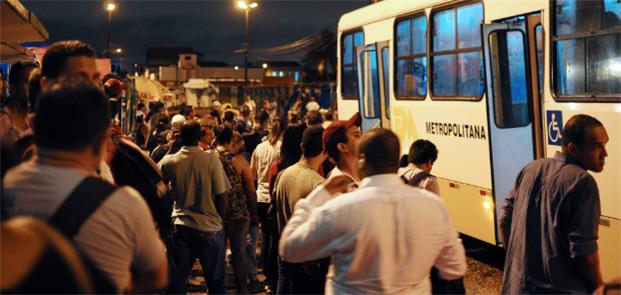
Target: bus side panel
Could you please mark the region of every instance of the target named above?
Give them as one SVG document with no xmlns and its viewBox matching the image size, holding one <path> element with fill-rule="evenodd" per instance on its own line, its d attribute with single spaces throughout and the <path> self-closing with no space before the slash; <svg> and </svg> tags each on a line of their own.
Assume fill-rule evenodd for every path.
<svg viewBox="0 0 621 295">
<path fill-rule="evenodd" d="M 495 207 L 491 192 L 491 171 L 489 147 L 489 136 L 487 132 L 487 127 L 485 99 L 478 102 L 454 101 L 433 101 L 429 99 L 423 101 L 413 101 L 393 100 L 391 107 L 391 129 L 399 136 L 401 143 L 401 153 L 406 155 L 412 142 L 418 139 L 426 139 L 432 141 L 439 150 L 438 158 L 434 165 L 432 173 L 440 179 L 440 193 L 452 218 L 453 224 L 459 232 L 496 245 L 496 238 L 494 216 Z"/>
</svg>

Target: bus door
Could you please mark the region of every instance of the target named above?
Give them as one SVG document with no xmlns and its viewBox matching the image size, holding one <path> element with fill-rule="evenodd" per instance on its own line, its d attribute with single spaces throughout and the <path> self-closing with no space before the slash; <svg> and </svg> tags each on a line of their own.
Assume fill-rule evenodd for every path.
<svg viewBox="0 0 621 295">
<path fill-rule="evenodd" d="M 371 129 L 381 127 L 386 128 L 390 128 L 390 115 L 388 79 L 389 75 L 389 47 L 388 42 L 379 42 L 364 46 L 359 46 L 356 48 L 357 60 L 357 73 L 358 77 L 359 109 L 362 120 L 361 132 L 365 132 Z"/>
<path fill-rule="evenodd" d="M 501 211 L 507 193 L 512 189 L 519 171 L 536 157 L 538 149 L 534 129 L 538 128 L 539 120 L 533 120 L 534 117 L 540 118 L 538 89 L 532 89 L 539 86 L 531 83 L 531 64 L 529 48 L 529 39 L 526 21 L 526 17 L 517 17 L 504 22 L 483 25 L 483 39 L 486 69 L 487 104 L 490 139 L 492 170 L 492 186 L 497 217 L 501 216 Z M 537 106 L 537 113 L 534 112 L 534 106 Z M 502 242 L 497 234 L 498 243 Z M 537 103 L 532 102 L 535 96 Z M 534 91 L 537 95 L 533 96 Z"/>
</svg>

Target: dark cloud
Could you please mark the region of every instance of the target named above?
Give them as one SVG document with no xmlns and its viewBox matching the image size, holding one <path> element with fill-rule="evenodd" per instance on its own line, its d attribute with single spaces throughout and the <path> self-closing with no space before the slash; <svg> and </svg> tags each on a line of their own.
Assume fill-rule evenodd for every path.
<svg viewBox="0 0 621 295">
<path fill-rule="evenodd" d="M 219 60 L 238 64 L 242 57 L 233 52 L 242 46 L 244 12 L 235 8 L 235 1 L 117 1 L 117 10 L 113 11 L 112 42 L 124 49 L 126 58 L 131 62 L 144 63 L 146 49 L 151 46 L 176 46 L 193 47 L 196 51 L 204 53 L 207 60 Z M 340 15 L 365 5 L 369 1 L 338 1 L 275 1 L 257 1 L 260 6 L 252 11 L 250 19 L 250 43 L 253 48 L 262 48 L 280 45 L 299 39 L 326 29 L 335 31 Z M 22 0 L 25 6 L 36 14 L 50 33 L 50 41 L 70 39 L 80 39 L 94 46 L 99 52 L 104 51 L 107 23 L 102 1 L 86 1 Z"/>
</svg>

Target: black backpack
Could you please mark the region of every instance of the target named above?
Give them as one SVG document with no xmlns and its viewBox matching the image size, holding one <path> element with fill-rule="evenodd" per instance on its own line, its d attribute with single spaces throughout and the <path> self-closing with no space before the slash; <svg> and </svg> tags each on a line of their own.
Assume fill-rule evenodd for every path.
<svg viewBox="0 0 621 295">
<path fill-rule="evenodd" d="M 70 242 L 77 235 L 82 225 L 118 187 L 115 186 L 95 177 L 87 177 L 73 190 L 48 221 L 49 224 L 53 226 L 66 237 Z M 103 294 L 117 293 L 116 287 L 104 272 L 103 272 L 83 253 L 78 249 L 93 283 L 94 293 Z"/>
</svg>

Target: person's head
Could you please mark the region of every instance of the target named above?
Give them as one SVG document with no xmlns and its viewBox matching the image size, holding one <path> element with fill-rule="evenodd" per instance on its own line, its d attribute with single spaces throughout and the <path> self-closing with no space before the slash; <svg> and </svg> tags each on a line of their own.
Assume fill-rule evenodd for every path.
<svg viewBox="0 0 621 295">
<path fill-rule="evenodd" d="M 320 126 L 309 126 L 304 132 L 302 138 L 301 147 L 303 156 L 308 159 L 319 157 L 323 157 L 322 163 L 324 159 L 325 161 L 326 155 L 323 148 L 322 137 L 324 129 Z"/>
<path fill-rule="evenodd" d="M 51 81 L 45 85 L 40 95 L 37 105 L 33 125 L 35 143 L 39 150 L 54 152 L 77 152 L 81 154 L 78 160 L 82 161 L 94 170 L 99 166 L 103 152 L 103 146 L 108 135 L 110 120 L 108 99 L 99 87 L 93 82 L 79 75 L 65 77 Z"/>
<path fill-rule="evenodd" d="M 232 111 L 225 111 L 223 118 L 223 122 L 226 123 L 233 123 L 235 119 L 235 113 Z"/>
<path fill-rule="evenodd" d="M 331 110 L 327 110 L 324 114 L 324 121 L 332 121 L 333 119 L 333 112 Z"/>
<path fill-rule="evenodd" d="M 182 123 L 180 130 L 180 135 L 183 146 L 197 146 L 200 139 L 202 135 L 201 132 L 201 127 L 199 123 L 195 121 L 189 120 Z"/>
<path fill-rule="evenodd" d="M 233 129 L 230 125 L 226 124 L 224 126 L 217 128 L 216 128 L 215 132 L 216 140 L 217 144 L 221 146 L 225 146 L 225 147 L 231 144 L 233 140 L 233 134 L 234 130 Z"/>
<path fill-rule="evenodd" d="M 283 138 L 280 150 L 280 158 L 281 162 L 278 166 L 278 170 L 280 171 L 298 162 L 302 154 L 301 146 L 302 138 L 304 132 L 307 127 L 305 124 L 295 124 L 287 126 L 283 134 Z"/>
<path fill-rule="evenodd" d="M 9 92 L 11 96 L 20 98 L 27 102 L 29 90 L 29 81 L 32 71 L 38 68 L 37 64 L 33 62 L 15 62 L 11 67 L 8 77 L 9 88 Z"/>
<path fill-rule="evenodd" d="M 269 140 L 270 144 L 275 145 L 278 141 L 282 137 L 284 130 L 282 127 L 281 121 L 277 119 L 273 119 L 271 122 L 271 128 L 269 134 Z"/>
<path fill-rule="evenodd" d="M 246 133 L 248 131 L 247 124 L 245 121 L 241 120 L 237 120 L 236 122 L 235 120 L 234 130 L 239 133 L 242 134 Z"/>
<path fill-rule="evenodd" d="M 141 102 L 137 104 L 137 110 L 140 111 L 144 111 L 145 105 L 145 104 Z"/>
<path fill-rule="evenodd" d="M 358 153 L 358 146 L 360 138 L 362 135 L 360 127 L 361 123 L 361 118 L 358 112 L 346 121 L 336 121 L 330 124 L 323 133 L 323 142 L 324 148 L 328 154 L 329 158 L 338 166 L 341 160 L 356 160 Z"/>
<path fill-rule="evenodd" d="M 31 72 L 31 76 L 29 82 L 28 100 L 29 108 L 29 112 L 34 113 L 38 97 L 41 91 L 41 86 L 40 82 L 41 78 L 41 73 L 40 69 L 37 69 Z"/>
<path fill-rule="evenodd" d="M 244 105 L 241 106 L 240 110 L 240 114 L 244 117 L 249 117 L 251 115 L 251 111 L 249 106 L 244 104 Z"/>
<path fill-rule="evenodd" d="M 191 120 L 194 116 L 194 110 L 192 106 L 186 105 L 182 105 L 179 114 L 183 115 L 186 119 Z"/>
<path fill-rule="evenodd" d="M 91 46 L 83 42 L 75 40 L 69 41 L 62 41 L 52 44 L 47 50 L 42 59 L 42 84 L 46 84 L 50 79 L 54 79 L 66 75 L 81 75 L 93 81 L 101 87 L 100 74 L 97 69 L 96 62 L 96 52 Z"/>
<path fill-rule="evenodd" d="M 230 152 L 234 154 L 238 154 L 242 148 L 243 148 L 245 143 L 242 136 L 239 132 L 234 131 L 233 133 L 232 140 L 229 150 Z"/>
<path fill-rule="evenodd" d="M 202 129 L 202 136 L 200 140 L 201 143 L 209 145 L 212 143 L 215 138 L 215 133 L 216 123 L 214 118 L 210 116 L 206 116 L 198 120 L 199 123 Z"/>
<path fill-rule="evenodd" d="M 311 110 L 312 111 L 308 111 L 305 117 L 306 121 L 309 126 L 320 125 L 323 123 L 323 119 L 321 114 L 317 111 Z"/>
<path fill-rule="evenodd" d="M 381 128 L 377 128 L 371 130 L 362 136 L 359 147 L 358 166 L 359 174 L 361 178 L 381 174 L 396 174 L 399 167 L 400 144 L 398 137 L 390 130 Z"/>
<path fill-rule="evenodd" d="M 562 135 L 562 150 L 586 170 L 597 172 L 603 171 L 607 154 L 605 146 L 609 140 L 606 130 L 600 121 L 588 115 L 580 114 L 574 116 L 569 119 L 563 128 Z"/>
<path fill-rule="evenodd" d="M 410 147 L 408 155 L 408 163 L 412 163 L 421 169 L 427 172 L 431 171 L 433 164 L 437 160 L 438 151 L 435 145 L 430 141 L 422 139 L 414 141 Z"/>
</svg>

